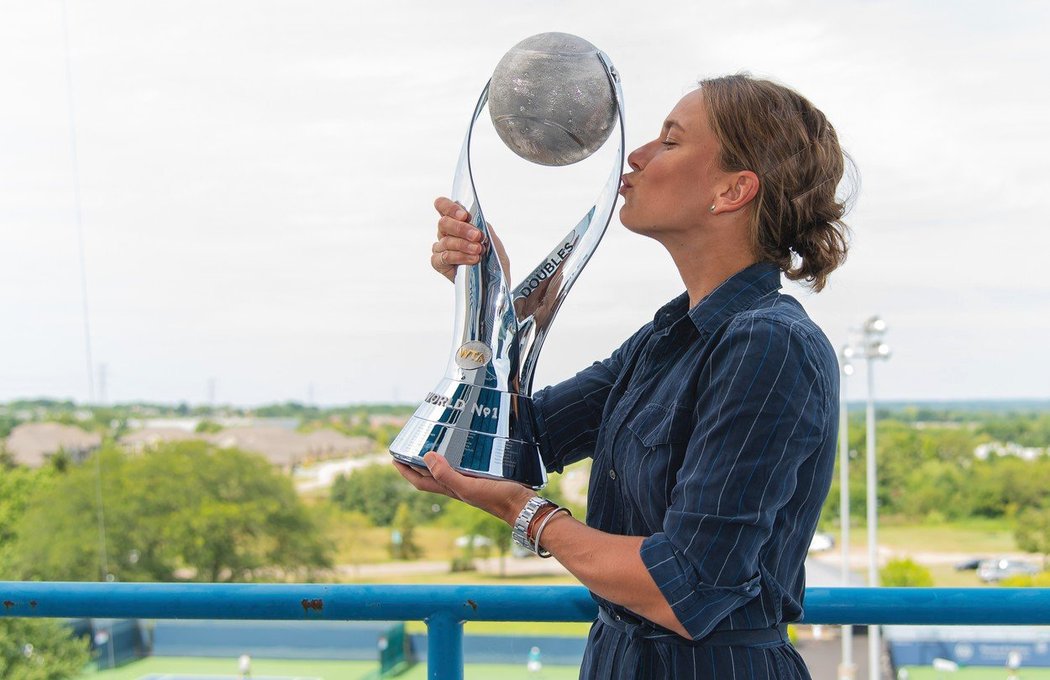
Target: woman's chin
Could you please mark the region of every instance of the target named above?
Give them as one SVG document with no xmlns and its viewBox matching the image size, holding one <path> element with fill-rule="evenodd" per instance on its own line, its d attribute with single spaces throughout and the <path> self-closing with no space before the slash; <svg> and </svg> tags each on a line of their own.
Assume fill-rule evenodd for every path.
<svg viewBox="0 0 1050 680">
<path fill-rule="evenodd" d="M 627 206 L 621 208 L 619 215 L 621 223 L 627 230 L 640 235 L 648 235 L 650 230 L 646 228 L 646 224 L 638 220 L 636 216 L 631 213 Z"/>
<path fill-rule="evenodd" d="M 622 225 L 630 231 L 638 233 L 639 228 L 639 224 L 632 214 L 631 206 L 624 204 L 620 209 L 619 214 L 619 218 Z"/>
</svg>

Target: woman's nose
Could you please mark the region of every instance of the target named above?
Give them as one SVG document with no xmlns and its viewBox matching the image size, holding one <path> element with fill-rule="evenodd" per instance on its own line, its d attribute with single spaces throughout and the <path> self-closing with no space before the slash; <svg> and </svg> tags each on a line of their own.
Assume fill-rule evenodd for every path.
<svg viewBox="0 0 1050 680">
<path fill-rule="evenodd" d="M 648 162 L 650 155 L 648 151 L 649 146 L 648 144 L 634 150 L 628 155 L 627 160 L 628 164 L 634 171 L 641 171 Z"/>
</svg>

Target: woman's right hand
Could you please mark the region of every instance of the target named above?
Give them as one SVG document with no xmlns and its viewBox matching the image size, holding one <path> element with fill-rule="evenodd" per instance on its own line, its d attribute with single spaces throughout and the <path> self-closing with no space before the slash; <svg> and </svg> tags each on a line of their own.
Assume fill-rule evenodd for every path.
<svg viewBox="0 0 1050 680">
<path fill-rule="evenodd" d="M 480 231 L 470 223 L 470 215 L 461 205 L 446 197 L 440 197 L 435 200 L 434 206 L 440 216 L 438 221 L 437 238 L 432 247 L 431 265 L 437 272 L 454 282 L 456 265 L 472 265 L 478 263 L 481 255 L 487 245 Z M 509 281 L 509 263 L 504 248 L 489 224 L 487 227 L 494 247 Z"/>
</svg>

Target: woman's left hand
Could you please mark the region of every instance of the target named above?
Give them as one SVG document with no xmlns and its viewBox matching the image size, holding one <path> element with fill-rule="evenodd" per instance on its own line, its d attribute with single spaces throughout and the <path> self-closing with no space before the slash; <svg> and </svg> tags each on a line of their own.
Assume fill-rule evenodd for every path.
<svg viewBox="0 0 1050 680">
<path fill-rule="evenodd" d="M 423 459 L 427 466 L 426 469 L 394 461 L 395 466 L 401 475 L 418 490 L 441 494 L 460 500 L 489 513 L 512 525 L 523 507 L 536 493 L 514 482 L 471 477 L 454 470 L 444 457 L 434 452 L 428 452 Z"/>
</svg>

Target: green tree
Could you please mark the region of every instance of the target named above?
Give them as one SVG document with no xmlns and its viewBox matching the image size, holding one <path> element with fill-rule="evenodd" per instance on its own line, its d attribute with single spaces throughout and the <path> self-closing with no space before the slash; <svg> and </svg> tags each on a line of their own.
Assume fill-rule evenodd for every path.
<svg viewBox="0 0 1050 680">
<path fill-rule="evenodd" d="M 500 577 L 506 577 L 506 555 L 510 550 L 512 542 L 512 535 L 510 527 L 500 519 L 486 512 L 477 510 L 478 516 L 471 530 L 472 534 L 483 536 L 489 540 L 495 548 L 500 558 Z"/>
<path fill-rule="evenodd" d="M 6 439 L 14 428 L 19 424 L 19 421 L 12 415 L 5 413 L 0 413 L 0 440 Z M 0 449 L 2 449 L 2 443 L 0 443 Z"/>
<path fill-rule="evenodd" d="M 409 560 L 417 559 L 423 553 L 415 540 L 415 534 L 416 520 L 407 503 L 401 502 L 396 509 L 392 524 L 390 550 L 391 556 L 396 559 Z"/>
<path fill-rule="evenodd" d="M 415 492 L 393 467 L 388 465 L 372 465 L 353 471 L 349 476 L 339 475 L 331 487 L 331 500 L 344 509 L 364 514 L 376 526 L 388 526 L 393 521 L 395 512 L 402 501 L 408 498 L 404 485 Z"/>
<path fill-rule="evenodd" d="M 1028 461 L 1012 456 L 992 456 L 987 460 L 975 462 L 968 489 L 974 515 L 985 517 L 1009 517 L 1027 508 L 1040 506 L 1046 494 L 1046 480 L 1050 478 L 1050 459 L 1044 458 Z"/>
<path fill-rule="evenodd" d="M 898 559 L 890 560 L 880 571 L 880 583 L 886 587 L 928 587 L 933 586 L 933 580 L 931 572 L 925 567 L 915 562 L 910 559 Z"/>
<path fill-rule="evenodd" d="M 1028 552 L 1041 554 L 1043 562 L 1043 571 L 1048 570 L 1048 557 L 1050 557 L 1050 505 L 1044 505 L 1040 507 L 1029 508 L 1018 514 L 1015 521 L 1015 540 L 1019 548 Z"/>
<path fill-rule="evenodd" d="M 375 526 L 389 526 L 394 520 L 394 514 L 401 503 L 406 503 L 418 525 L 426 523 L 443 509 L 450 499 L 446 496 L 421 492 L 413 488 L 390 464 L 377 464 L 358 469 L 348 476 L 339 475 L 331 487 L 331 500 L 345 510 L 363 513 Z"/>
<path fill-rule="evenodd" d="M 57 620 L 43 619 L 0 618 L 0 678 L 7 680 L 65 680 L 79 676 L 90 659 L 89 642 L 86 637 L 79 639 L 73 637 L 69 628 Z"/>
<path fill-rule="evenodd" d="M 216 433 L 222 431 L 222 426 L 215 422 L 207 419 L 201 419 L 198 423 L 194 431 L 197 433 Z"/>
<path fill-rule="evenodd" d="M 6 468 L 0 463 L 0 576 L 10 574 L 14 547 L 17 537 L 17 529 L 26 511 L 30 498 L 36 490 L 49 483 L 54 472 L 50 465 L 37 470 L 21 467 L 12 467 Z"/>
<path fill-rule="evenodd" d="M 500 519 L 486 512 L 465 503 L 455 502 L 446 507 L 442 523 L 457 530 L 457 537 L 467 537 L 467 542 L 461 557 L 454 566 L 468 566 L 459 562 L 471 563 L 476 554 L 473 537 L 483 537 L 494 547 L 500 558 L 500 577 L 505 576 L 505 557 L 511 548 L 512 540 L 510 527 Z M 481 555 L 487 557 L 487 548 Z"/>
<path fill-rule="evenodd" d="M 980 427 L 980 431 L 987 434 L 993 440 L 1006 443 L 1011 442 L 1028 447 L 1047 447 L 1050 443 L 1050 413 L 1014 413 L 987 419 Z"/>
<path fill-rule="evenodd" d="M 308 508 L 297 498 L 290 480 L 258 456 L 193 441 L 164 444 L 144 455 L 129 456 L 117 448 L 105 447 L 96 453 L 99 458 L 71 468 L 68 473 L 33 497 L 19 527 L 15 558 L 22 578 L 57 580 L 93 580 L 101 577 L 100 539 L 97 498 L 101 490 L 106 532 L 106 569 L 119 580 L 175 581 L 178 570 L 187 570 L 197 581 L 252 581 L 263 570 L 280 569 L 286 572 L 330 566 L 330 550 Z"/>
</svg>

